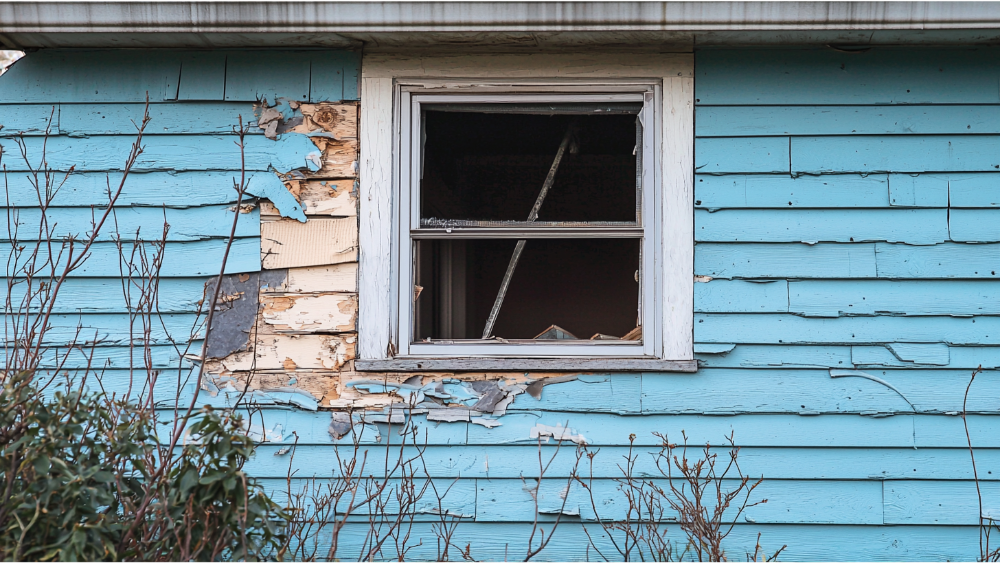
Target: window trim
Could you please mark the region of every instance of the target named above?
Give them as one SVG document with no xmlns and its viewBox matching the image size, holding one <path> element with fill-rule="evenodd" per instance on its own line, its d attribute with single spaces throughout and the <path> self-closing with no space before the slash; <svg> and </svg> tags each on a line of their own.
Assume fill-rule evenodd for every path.
<svg viewBox="0 0 1000 563">
<path fill-rule="evenodd" d="M 394 242 L 398 250 L 392 269 L 396 281 L 412 279 L 414 231 L 421 231 L 418 201 L 420 192 L 420 144 L 422 105 L 438 103 L 565 103 L 627 101 L 643 103 L 643 179 L 640 204 L 642 236 L 642 273 L 641 314 L 644 326 L 658 324 L 655 297 L 661 281 L 654 264 L 660 241 L 657 218 L 658 184 L 658 158 L 655 151 L 659 114 L 656 110 L 660 87 L 652 81 L 647 85 L 636 84 L 634 93 L 596 93 L 601 85 L 582 86 L 587 92 L 573 93 L 579 86 L 572 86 L 570 91 L 547 94 L 523 94 L 536 89 L 513 83 L 506 94 L 479 93 L 479 87 L 471 85 L 446 94 L 437 89 L 397 83 L 395 101 L 399 104 L 400 126 L 398 134 L 400 142 L 396 196 L 400 213 L 394 215 L 394 226 L 398 225 Z M 625 341 L 568 341 L 561 343 L 539 341 L 531 343 L 502 343 L 497 341 L 420 343 L 411 341 L 415 307 L 410 292 L 396 290 L 396 334 L 399 357 L 424 359 L 448 357 L 572 358 L 585 357 L 657 358 L 661 345 L 654 330 L 651 338 L 644 338 L 641 343 Z"/>
<path fill-rule="evenodd" d="M 503 64 L 518 68 L 511 74 L 525 74 L 524 56 L 482 55 L 464 57 L 467 70 L 489 69 L 493 76 L 475 79 L 440 77 L 409 78 L 395 66 L 412 66 L 412 59 L 403 58 L 403 64 L 383 55 L 373 69 L 367 58 L 363 65 L 362 98 L 360 200 L 359 342 L 356 370 L 411 371 L 497 369 L 531 370 L 696 371 L 693 352 L 693 81 L 678 55 L 655 56 L 637 56 L 644 64 L 622 65 L 622 56 L 605 61 L 604 75 L 569 78 L 545 76 L 545 72 L 557 73 L 566 67 L 548 66 L 561 58 L 570 64 L 582 55 L 536 56 L 542 64 L 526 71 L 533 76 L 508 77 Z M 643 261 L 647 277 L 652 270 L 654 283 L 642 286 L 644 338 L 641 353 L 620 353 L 621 348 L 641 346 L 616 343 L 525 344 L 527 354 L 512 355 L 514 345 L 497 343 L 465 344 L 412 344 L 401 339 L 400 320 L 409 321 L 410 315 L 399 315 L 411 292 L 400 292 L 399 281 L 410 269 L 401 267 L 401 249 L 410 242 L 410 222 L 418 220 L 409 204 L 409 183 L 402 175 L 412 155 L 402 123 L 413 124 L 420 114 L 412 112 L 414 97 L 442 95 L 457 96 L 449 92 L 476 94 L 476 102 L 507 101 L 516 94 L 536 93 L 547 102 L 560 95 L 598 94 L 603 102 L 610 96 L 642 94 L 644 103 L 655 105 L 653 128 L 644 114 L 644 160 L 652 158 L 652 182 L 643 181 L 643 220 L 649 244 L 643 243 L 643 253 L 653 248 L 653 259 Z M 434 60 L 420 59 L 421 71 L 435 73 Z M 680 67 L 681 71 L 648 72 L 657 66 Z M 410 211 L 404 223 L 397 215 L 404 209 Z M 478 66 L 476 59 L 492 58 Z"/>
</svg>

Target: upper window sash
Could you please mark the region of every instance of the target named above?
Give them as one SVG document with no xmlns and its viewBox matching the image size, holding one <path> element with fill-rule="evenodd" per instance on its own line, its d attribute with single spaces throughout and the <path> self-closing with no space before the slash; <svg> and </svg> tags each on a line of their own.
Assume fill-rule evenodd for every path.
<svg viewBox="0 0 1000 563">
<path fill-rule="evenodd" d="M 656 258 L 661 252 L 661 240 L 659 192 L 660 162 L 657 150 L 661 117 L 657 108 L 662 107 L 662 94 L 659 86 L 654 84 L 631 85 L 634 91 L 599 93 L 601 86 L 592 86 L 593 91 L 582 93 L 521 94 L 515 93 L 470 95 L 465 93 L 443 94 L 436 88 L 429 92 L 419 87 L 398 87 L 397 115 L 399 125 L 397 141 L 397 185 L 394 214 L 398 219 L 393 248 L 393 292 L 396 298 L 397 312 L 394 330 L 398 345 L 397 356 L 418 358 L 453 357 L 535 357 L 539 358 L 590 357 L 656 358 L 662 355 L 662 330 L 660 326 L 663 283 Z M 638 116 L 642 125 L 642 152 L 638 200 L 640 211 L 639 224 L 555 226 L 543 222 L 513 226 L 421 226 L 420 193 L 423 124 L 421 104 L 467 104 L 528 103 L 567 104 L 587 102 L 641 102 L 643 107 Z M 414 310 L 413 293 L 415 241 L 422 238 L 457 238 L 463 238 L 608 238 L 621 237 L 641 239 L 639 320 L 643 330 L 642 342 L 605 340 L 591 341 L 576 340 L 563 342 L 478 340 L 436 341 L 432 343 L 414 342 Z"/>
</svg>

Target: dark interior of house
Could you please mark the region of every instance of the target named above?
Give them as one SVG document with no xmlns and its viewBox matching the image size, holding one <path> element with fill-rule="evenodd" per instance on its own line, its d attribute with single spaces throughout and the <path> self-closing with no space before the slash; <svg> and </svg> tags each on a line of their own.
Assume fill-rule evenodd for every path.
<svg viewBox="0 0 1000 563">
<path fill-rule="evenodd" d="M 562 143 L 568 141 L 554 181 L 541 206 L 537 222 L 553 222 L 635 224 L 638 212 L 637 167 L 641 131 L 636 122 L 640 104 L 617 104 L 532 107 L 508 105 L 483 108 L 446 106 L 425 112 L 421 200 L 421 223 L 427 227 L 446 221 L 526 221 Z M 639 302 L 640 239 L 540 239 L 527 240 L 490 335 L 505 339 L 557 338 L 562 339 L 620 338 L 636 328 Z M 421 290 L 416 302 L 415 339 L 480 339 L 518 240 L 497 240 L 420 240 L 416 244 L 415 279 Z"/>
</svg>

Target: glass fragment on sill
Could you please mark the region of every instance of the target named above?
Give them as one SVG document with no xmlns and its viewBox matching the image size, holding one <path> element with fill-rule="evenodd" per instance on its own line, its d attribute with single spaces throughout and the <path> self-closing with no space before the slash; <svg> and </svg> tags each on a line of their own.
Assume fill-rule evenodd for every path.
<svg viewBox="0 0 1000 563">
<path fill-rule="evenodd" d="M 568 340 L 574 340 L 578 339 L 576 336 L 558 326 L 553 324 L 546 330 L 534 337 L 534 340 L 556 339 L 561 340 L 565 339 Z"/>
</svg>

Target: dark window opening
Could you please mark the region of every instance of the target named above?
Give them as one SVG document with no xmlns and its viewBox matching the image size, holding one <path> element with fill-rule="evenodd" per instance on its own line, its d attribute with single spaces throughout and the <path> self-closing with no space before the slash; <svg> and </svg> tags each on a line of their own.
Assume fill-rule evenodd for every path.
<svg viewBox="0 0 1000 563">
<path fill-rule="evenodd" d="M 430 235 L 421 234 L 414 242 L 414 340 L 424 342 L 482 339 L 528 341 L 641 340 L 640 297 L 642 284 L 640 215 L 642 150 L 641 103 L 528 104 L 423 105 L 420 138 L 420 229 L 436 230 Z M 461 234 L 464 228 L 493 229 L 483 230 Z M 550 229 L 542 236 L 536 229 Z"/>
<path fill-rule="evenodd" d="M 506 339 L 534 339 L 554 325 L 577 339 L 623 338 L 636 328 L 639 293 L 639 239 L 535 239 L 527 241 L 496 319 L 492 335 Z M 423 240 L 417 242 L 416 283 L 422 288 L 415 303 L 417 339 L 479 339 L 492 308 L 517 240 Z"/>
<path fill-rule="evenodd" d="M 562 140 L 571 124 L 575 127 L 572 149 L 562 159 L 552 188 L 540 210 L 538 221 L 598 221 L 635 222 L 638 210 L 636 185 L 637 135 L 636 114 L 642 105 L 629 104 L 631 113 L 602 112 L 579 115 L 554 114 L 484 113 L 426 110 L 424 120 L 423 167 L 421 185 L 421 219 L 505 221 L 524 221 L 530 212 Z"/>
</svg>

